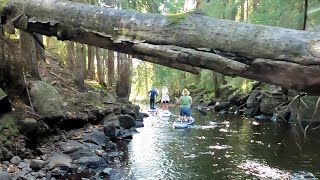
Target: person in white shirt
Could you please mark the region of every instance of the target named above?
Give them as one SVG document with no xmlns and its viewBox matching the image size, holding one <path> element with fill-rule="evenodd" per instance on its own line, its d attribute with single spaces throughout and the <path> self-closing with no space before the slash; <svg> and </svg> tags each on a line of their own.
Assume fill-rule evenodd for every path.
<svg viewBox="0 0 320 180">
<path fill-rule="evenodd" d="M 162 89 L 162 94 L 161 101 L 163 110 L 168 110 L 169 108 L 169 104 L 170 98 L 168 94 L 168 88 L 165 86 L 163 86 Z"/>
</svg>

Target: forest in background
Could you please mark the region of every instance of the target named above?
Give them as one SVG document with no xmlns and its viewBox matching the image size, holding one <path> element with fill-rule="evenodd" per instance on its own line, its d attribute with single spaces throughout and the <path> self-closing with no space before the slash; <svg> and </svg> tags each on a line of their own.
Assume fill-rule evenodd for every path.
<svg viewBox="0 0 320 180">
<path fill-rule="evenodd" d="M 17 30 L 4 29 L 3 36 L 9 38 L 18 43 L 22 53 L 30 43 L 34 44 L 35 54 L 29 53 L 30 55 L 37 57 L 35 63 L 26 63 L 33 77 L 39 78 L 36 63 L 42 63 L 45 56 L 58 62 L 63 67 L 69 68 L 73 74 L 74 80 L 78 85 L 81 90 L 85 82 L 99 88 L 115 92 L 117 96 L 127 99 L 131 93 L 131 100 L 137 100 L 146 99 L 149 90 L 153 87 L 159 89 L 165 85 L 169 88 L 170 94 L 176 95 L 185 87 L 195 90 L 206 92 L 204 99 L 218 98 L 221 95 L 220 88 L 229 86 L 233 87 L 239 92 L 245 93 L 251 91 L 253 81 L 239 77 L 233 78 L 208 70 L 202 70 L 201 75 L 196 75 L 162 66 L 134 59 L 129 55 L 115 52 L 108 50 L 77 43 L 66 41 L 58 41 L 56 38 L 37 35 L 39 41 L 43 42 L 45 50 L 39 47 L 39 43 L 34 42 L 28 33 L 20 32 Z M 173 14 L 184 13 L 193 9 L 198 6 L 204 14 L 212 17 L 256 24 L 284 27 L 293 29 L 317 31 L 317 27 L 319 14 L 318 8 L 319 4 L 319 0 L 304 1 L 300 0 L 285 1 L 279 0 L 208 0 L 206 1 L 172 0 L 79 0 L 75 2 L 136 11 L 169 15 Z M 6 1 L 1 0 L 1 7 Z"/>
</svg>

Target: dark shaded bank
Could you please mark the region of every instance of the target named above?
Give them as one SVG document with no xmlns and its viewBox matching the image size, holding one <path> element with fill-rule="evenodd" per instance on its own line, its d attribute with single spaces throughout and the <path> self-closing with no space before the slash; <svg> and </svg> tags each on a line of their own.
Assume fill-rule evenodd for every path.
<svg viewBox="0 0 320 180">
<path fill-rule="evenodd" d="M 51 62 L 40 68 L 42 81 L 34 80 L 27 77 L 27 83 L 25 87 L 19 87 L 3 86 L 0 90 L 0 104 L 1 108 L 0 117 L 0 179 L 44 179 L 63 179 L 67 177 L 70 179 L 77 179 L 77 177 L 92 177 L 108 179 L 113 174 L 112 164 L 116 163 L 123 153 L 123 147 L 132 139 L 132 135 L 137 132 L 136 127 L 143 127 L 143 114 L 139 114 L 140 107 L 124 101 L 117 98 L 112 91 L 101 88 L 87 82 L 84 90 L 78 90 L 73 82 L 71 73 L 56 62 L 48 60 Z"/>
</svg>

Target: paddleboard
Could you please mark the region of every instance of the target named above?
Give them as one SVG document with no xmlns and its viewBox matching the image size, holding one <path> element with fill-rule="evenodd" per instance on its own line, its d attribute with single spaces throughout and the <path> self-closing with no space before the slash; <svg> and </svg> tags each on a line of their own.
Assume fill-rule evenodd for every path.
<svg viewBox="0 0 320 180">
<path fill-rule="evenodd" d="M 191 125 L 195 122 L 195 119 L 192 117 L 190 117 L 190 121 L 188 122 L 184 121 L 182 122 L 178 121 L 178 120 L 173 123 L 173 128 L 181 129 L 182 128 L 186 128 Z"/>
<path fill-rule="evenodd" d="M 161 112 L 160 116 L 165 117 L 169 117 L 173 114 L 168 110 L 163 110 L 165 111 Z"/>
</svg>

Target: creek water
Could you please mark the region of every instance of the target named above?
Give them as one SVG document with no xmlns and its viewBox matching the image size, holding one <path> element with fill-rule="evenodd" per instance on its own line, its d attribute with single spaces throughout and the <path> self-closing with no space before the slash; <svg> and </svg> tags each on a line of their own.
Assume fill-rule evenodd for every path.
<svg viewBox="0 0 320 180">
<path fill-rule="evenodd" d="M 116 168 L 117 174 L 110 179 L 155 180 L 161 179 L 184 180 L 198 180 L 214 179 L 221 180 L 228 179 L 232 180 L 237 179 L 316 179 L 320 178 L 320 134 L 318 134 L 318 130 L 314 130 L 306 136 L 299 132 L 301 126 L 296 124 L 286 125 L 268 121 L 257 121 L 236 115 L 221 115 L 208 112 L 208 116 L 203 116 L 194 109 L 192 115 L 196 120 L 195 124 L 189 128 L 185 129 L 173 129 L 172 124 L 177 117 L 178 109 L 172 109 L 173 114 L 171 118 L 163 119 L 153 116 L 144 119 L 145 127 L 138 129 L 139 133 L 135 134 L 127 149 L 120 163 Z"/>
</svg>

